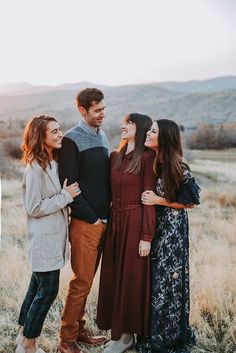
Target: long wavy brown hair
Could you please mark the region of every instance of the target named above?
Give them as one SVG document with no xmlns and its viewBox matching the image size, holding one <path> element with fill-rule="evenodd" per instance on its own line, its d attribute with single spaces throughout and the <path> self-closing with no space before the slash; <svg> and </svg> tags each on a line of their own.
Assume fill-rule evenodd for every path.
<svg viewBox="0 0 236 353">
<path fill-rule="evenodd" d="M 31 165 L 35 161 L 45 170 L 50 163 L 49 156 L 47 151 L 45 147 L 44 140 L 46 136 L 46 132 L 48 123 L 52 121 L 57 122 L 55 118 L 51 116 L 42 115 L 38 116 L 32 118 L 27 125 L 25 129 L 22 144 L 21 146 L 22 150 L 22 155 L 21 161 L 24 165 L 28 163 Z M 52 152 L 55 154 L 54 156 L 56 159 L 56 150 Z"/>
<path fill-rule="evenodd" d="M 131 121 L 136 125 L 136 131 L 134 145 L 134 151 L 133 156 L 131 162 L 128 167 L 125 171 L 127 173 L 138 174 L 141 169 L 141 157 L 143 152 L 147 149 L 144 145 L 145 140 L 147 131 L 149 130 L 152 124 L 152 119 L 148 116 L 143 114 L 137 113 L 131 113 L 126 115 L 124 119 L 126 122 Z M 115 169 L 119 169 L 121 166 L 123 157 L 127 149 L 127 141 L 121 140 L 120 144 L 118 148 L 115 163 Z"/>
<path fill-rule="evenodd" d="M 157 175 L 162 177 L 165 196 L 170 203 L 176 200 L 177 193 L 179 189 L 180 183 L 183 173 L 183 169 L 188 167 L 185 161 L 183 161 L 183 153 L 181 141 L 180 131 L 178 126 L 173 120 L 165 119 L 161 119 L 154 121 L 157 123 L 159 132 L 158 133 L 158 156 L 155 167 L 156 169 Z M 160 161 L 161 163 L 161 169 L 160 166 Z"/>
</svg>

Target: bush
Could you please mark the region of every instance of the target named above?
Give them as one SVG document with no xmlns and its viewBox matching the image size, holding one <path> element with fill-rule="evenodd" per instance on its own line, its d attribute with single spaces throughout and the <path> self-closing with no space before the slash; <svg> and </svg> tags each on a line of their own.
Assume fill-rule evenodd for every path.
<svg viewBox="0 0 236 353">
<path fill-rule="evenodd" d="M 197 130 L 188 137 L 186 142 L 187 146 L 191 149 L 218 149 L 218 150 L 227 148 L 231 148 L 236 147 L 236 124 L 225 124 L 217 125 L 205 124 L 201 124 Z"/>
<path fill-rule="evenodd" d="M 22 155 L 21 146 L 21 142 L 20 140 L 12 139 L 7 139 L 4 141 L 4 145 L 5 153 L 12 158 L 15 159 L 19 160 L 20 159 Z"/>
</svg>

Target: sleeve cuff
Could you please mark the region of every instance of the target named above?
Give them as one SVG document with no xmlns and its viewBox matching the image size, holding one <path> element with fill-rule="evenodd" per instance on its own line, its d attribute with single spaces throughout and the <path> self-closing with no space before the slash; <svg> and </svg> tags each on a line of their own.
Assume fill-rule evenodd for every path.
<svg viewBox="0 0 236 353">
<path fill-rule="evenodd" d="M 142 235 L 141 240 L 149 242 L 152 242 L 154 235 L 153 233 L 153 235 L 143 234 Z"/>
<path fill-rule="evenodd" d="M 65 197 L 68 205 L 70 203 L 74 200 L 73 199 L 69 193 L 64 189 L 62 189 L 61 192 Z"/>
<path fill-rule="evenodd" d="M 180 187 L 179 192 L 177 198 L 177 202 L 184 204 L 184 205 L 193 204 L 199 205 L 200 203 L 200 193 L 201 189 L 200 188 L 196 183 L 194 178 L 189 178 L 189 180 Z"/>
</svg>

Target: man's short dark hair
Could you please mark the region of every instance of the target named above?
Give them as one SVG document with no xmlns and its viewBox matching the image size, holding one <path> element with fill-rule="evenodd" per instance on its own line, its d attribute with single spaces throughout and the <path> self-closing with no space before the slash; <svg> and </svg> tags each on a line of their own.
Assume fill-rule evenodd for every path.
<svg viewBox="0 0 236 353">
<path fill-rule="evenodd" d="M 81 106 L 84 107 L 88 112 L 88 109 L 92 106 L 93 102 L 98 103 L 104 99 L 104 94 L 99 89 L 93 88 L 85 88 L 78 93 L 76 97 L 77 106 Z"/>
</svg>

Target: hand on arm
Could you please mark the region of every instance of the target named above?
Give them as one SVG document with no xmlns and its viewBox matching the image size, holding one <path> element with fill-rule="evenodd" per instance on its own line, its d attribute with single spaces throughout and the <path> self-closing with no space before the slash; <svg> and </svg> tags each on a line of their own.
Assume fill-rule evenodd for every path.
<svg viewBox="0 0 236 353">
<path fill-rule="evenodd" d="M 141 196 L 141 200 L 144 205 L 157 205 L 158 203 L 158 196 L 151 190 L 147 190 L 143 192 Z"/>
<path fill-rule="evenodd" d="M 74 198 L 80 194 L 81 192 L 80 187 L 79 189 L 79 184 L 76 182 L 73 183 L 69 185 L 67 185 L 67 177 L 64 181 L 63 185 L 63 189 L 69 193 L 72 198 Z"/>
<path fill-rule="evenodd" d="M 178 209 L 189 208 L 194 208 L 195 206 L 194 204 L 190 205 L 186 205 L 176 202 L 169 202 L 164 198 L 157 195 L 151 190 L 146 190 L 146 191 L 142 193 L 141 200 L 144 205 L 159 205 L 174 208 Z"/>
</svg>

